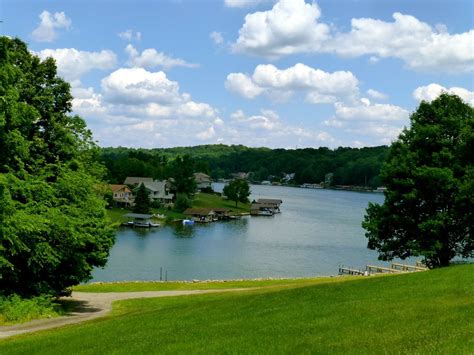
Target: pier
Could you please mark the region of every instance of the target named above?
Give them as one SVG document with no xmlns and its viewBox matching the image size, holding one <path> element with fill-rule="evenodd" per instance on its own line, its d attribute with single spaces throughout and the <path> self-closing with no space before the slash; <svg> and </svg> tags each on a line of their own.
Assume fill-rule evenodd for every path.
<svg viewBox="0 0 474 355">
<path fill-rule="evenodd" d="M 368 276 L 376 274 L 382 274 L 384 273 L 393 274 L 410 272 L 414 272 L 425 271 L 429 269 L 420 262 L 417 262 L 416 265 L 411 265 L 399 263 L 391 263 L 390 267 L 379 266 L 375 265 L 366 265 L 365 270 L 357 269 L 349 267 L 340 266 L 338 274 L 341 275 L 351 275 Z"/>
</svg>

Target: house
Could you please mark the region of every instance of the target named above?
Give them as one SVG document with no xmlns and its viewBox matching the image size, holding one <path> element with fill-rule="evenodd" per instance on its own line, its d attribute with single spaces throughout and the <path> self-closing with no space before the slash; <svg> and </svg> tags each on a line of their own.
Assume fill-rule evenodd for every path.
<svg viewBox="0 0 474 355">
<path fill-rule="evenodd" d="M 189 218 L 195 221 L 195 222 L 204 223 L 209 223 L 215 220 L 216 218 L 216 214 L 213 209 L 205 208 L 189 208 L 184 211 L 184 215 L 189 216 Z"/>
<path fill-rule="evenodd" d="M 113 200 L 117 206 L 126 207 L 132 206 L 134 202 L 134 198 L 132 192 L 127 185 L 116 184 L 112 184 L 108 186 L 112 192 L 113 196 Z"/>
<path fill-rule="evenodd" d="M 292 173 L 288 174 L 285 174 L 283 178 L 282 179 L 283 181 L 287 183 L 293 180 L 294 180 L 295 174 L 296 173 Z"/>
<path fill-rule="evenodd" d="M 212 180 L 210 176 L 206 174 L 201 172 L 198 172 L 194 174 L 195 182 L 196 180 L 197 188 L 198 190 L 207 189 L 211 188 Z"/>
<path fill-rule="evenodd" d="M 124 182 L 125 185 L 134 186 L 138 186 L 142 183 L 149 182 L 153 182 L 153 178 L 147 177 L 127 177 Z"/>
<path fill-rule="evenodd" d="M 165 180 L 161 181 L 157 180 L 148 181 L 142 182 L 145 187 L 149 193 L 149 197 L 151 201 L 157 201 L 165 205 L 169 205 L 173 203 L 174 195 L 169 192 L 169 186 Z"/>
<path fill-rule="evenodd" d="M 231 174 L 233 178 L 233 179 L 240 180 L 245 180 L 249 178 L 249 173 L 241 172 L 237 172 L 239 173 L 235 173 Z"/>
</svg>

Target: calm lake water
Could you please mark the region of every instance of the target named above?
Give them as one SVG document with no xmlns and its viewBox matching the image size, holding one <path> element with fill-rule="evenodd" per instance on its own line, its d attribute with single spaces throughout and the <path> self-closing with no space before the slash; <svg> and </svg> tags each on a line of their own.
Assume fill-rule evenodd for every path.
<svg viewBox="0 0 474 355">
<path fill-rule="evenodd" d="M 266 186 L 252 186 L 252 199 L 263 198 L 278 198 L 283 200 L 282 213 L 269 217 L 244 217 L 239 220 L 186 227 L 167 226 L 149 230 L 143 229 L 120 228 L 106 268 L 94 270 L 94 281 L 143 280 L 157 280 L 160 276 L 160 267 L 167 271 L 168 280 L 257 278 L 262 277 L 302 277 L 337 274 L 339 264 L 358 268 L 370 264 L 377 264 L 377 253 L 366 248 L 367 243 L 361 224 L 368 202 L 383 202 L 383 194 Z M 223 184 L 215 184 L 215 191 L 222 191 Z"/>
</svg>

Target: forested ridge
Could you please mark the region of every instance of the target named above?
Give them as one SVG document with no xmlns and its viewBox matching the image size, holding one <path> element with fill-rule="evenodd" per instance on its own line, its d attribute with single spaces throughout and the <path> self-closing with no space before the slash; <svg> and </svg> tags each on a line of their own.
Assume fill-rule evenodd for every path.
<svg viewBox="0 0 474 355">
<path fill-rule="evenodd" d="M 326 174 L 333 173 L 332 185 L 352 185 L 376 187 L 381 185 L 379 175 L 381 167 L 386 158 L 389 148 L 385 146 L 358 148 L 340 147 L 336 149 L 330 149 L 325 147 L 290 150 L 283 149 L 253 148 L 237 145 L 229 146 L 220 144 L 190 147 L 139 149 L 119 147 L 115 148 L 101 148 L 100 158 L 108 170 L 108 178 L 111 183 L 120 183 L 128 176 L 149 176 L 159 179 L 171 177 L 173 167 L 171 163 L 177 156 L 189 156 L 194 170 L 208 173 L 214 179 L 231 178 L 233 173 L 243 172 L 250 173 L 249 180 L 256 181 L 270 180 L 279 181 L 286 174 L 295 174 L 293 184 L 324 182 Z"/>
</svg>

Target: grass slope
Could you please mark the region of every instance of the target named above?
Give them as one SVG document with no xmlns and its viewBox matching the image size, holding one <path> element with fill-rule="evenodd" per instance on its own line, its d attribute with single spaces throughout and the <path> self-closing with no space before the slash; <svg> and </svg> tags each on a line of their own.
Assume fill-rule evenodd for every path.
<svg viewBox="0 0 474 355">
<path fill-rule="evenodd" d="M 174 290 L 196 290 L 217 289 L 240 288 L 254 288 L 254 287 L 295 285 L 302 286 L 312 285 L 331 282 L 339 282 L 343 279 L 355 279 L 352 277 L 322 277 L 318 278 L 309 278 L 254 280 L 242 280 L 198 282 L 179 282 L 170 281 L 164 282 L 156 281 L 142 282 L 142 281 L 99 283 L 95 283 L 80 285 L 73 287 L 73 291 L 106 293 L 109 292 L 128 292 L 151 291 Z"/>
<path fill-rule="evenodd" d="M 472 353 L 474 349 L 474 265 L 463 265 L 427 272 L 335 282 L 311 286 L 195 296 L 123 301 L 115 304 L 113 315 L 109 317 L 76 326 L 19 337 L 0 342 L 0 354 L 35 353 L 114 353 L 118 354 L 145 353 L 342 353 Z"/>
</svg>

